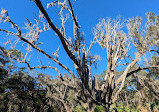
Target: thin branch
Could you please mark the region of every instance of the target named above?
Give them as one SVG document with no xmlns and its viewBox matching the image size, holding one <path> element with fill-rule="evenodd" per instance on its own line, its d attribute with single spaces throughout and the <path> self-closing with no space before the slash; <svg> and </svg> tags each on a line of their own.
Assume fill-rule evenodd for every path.
<svg viewBox="0 0 159 112">
<path fill-rule="evenodd" d="M 76 19 L 74 15 L 74 13 L 70 0 L 68 0 L 69 5 L 71 9 L 71 11 L 72 17 L 77 28 L 80 28 Z"/>
<path fill-rule="evenodd" d="M 2 31 L 13 35 L 17 36 L 17 34 L 10 31 L 4 29 L 0 29 L 0 31 Z"/>
<path fill-rule="evenodd" d="M 73 75 L 73 72 L 64 65 L 58 61 L 58 60 L 53 58 L 53 57 L 48 54 L 43 50 L 39 48 L 33 43 L 32 43 L 26 39 L 24 38 L 20 35 L 14 33 L 6 30 L 0 29 L 0 31 L 6 31 L 4 32 L 9 33 L 19 37 L 21 40 L 27 43 L 32 46 L 32 47 L 40 52 L 55 62 L 63 68 L 65 68 L 69 73 Z"/>
<path fill-rule="evenodd" d="M 94 37 L 94 38 L 89 47 L 88 49 L 87 47 L 86 56 L 87 58 L 88 54 L 90 51 L 92 47 L 96 42 L 95 41 L 97 37 Z"/>
<path fill-rule="evenodd" d="M 159 65 L 154 66 L 156 65 L 152 66 L 142 67 L 144 68 L 139 67 L 139 68 L 128 73 L 126 77 L 128 77 L 135 73 L 136 73 L 142 70 L 146 70 L 152 68 L 159 68 Z"/>
<path fill-rule="evenodd" d="M 30 67 L 30 69 L 34 69 L 38 68 L 41 69 L 50 68 L 56 70 L 60 77 L 61 79 L 62 77 L 62 76 L 60 72 L 56 67 L 48 66 L 40 66 L 42 67 L 38 66 L 36 67 Z M 63 79 L 62 78 L 62 80 L 63 80 Z"/>
<path fill-rule="evenodd" d="M 151 52 L 155 52 L 159 54 L 159 51 L 157 50 L 150 50 Z"/>
<path fill-rule="evenodd" d="M 20 63 L 26 63 L 29 69 L 30 68 L 31 68 L 30 64 L 25 60 L 22 61 L 10 55 L 7 55 L 9 54 L 0 47 L 0 49 L 4 54 L 10 58 L 19 62 Z"/>
<path fill-rule="evenodd" d="M 62 64 L 57 60 L 53 58 L 48 54 L 33 44 L 24 38 L 19 35 L 16 34 L 6 30 L 0 29 L 0 31 L 4 31 L 8 33 L 12 34 L 19 37 L 19 38 L 30 45 L 37 50 L 42 53 L 46 56 L 54 61 L 59 65 L 67 70 L 70 74 L 74 76 L 72 71 L 66 67 L 66 66 Z M 9 57 L 19 62 L 20 63 L 26 63 L 29 68 L 32 69 L 37 68 L 41 68 L 39 67 L 31 67 L 29 63 L 25 60 L 21 61 L 11 56 Z M 58 69 L 53 68 L 55 67 L 47 66 L 48 68 L 52 68 L 55 69 L 58 73 L 60 72 L 56 70 Z M 1 50 L 7 55 L 7 51 L 6 53 L 2 48 Z M 47 67 L 45 66 L 41 67 L 44 68 L 45 68 Z M 61 75 L 60 76 L 61 78 Z"/>
<path fill-rule="evenodd" d="M 21 31 L 17 24 L 16 24 L 10 19 L 7 21 L 9 22 L 15 27 L 16 27 L 17 30 L 19 35 L 21 35 Z"/>
<path fill-rule="evenodd" d="M 65 39 L 63 35 L 59 30 L 59 29 L 55 27 L 55 26 L 52 22 L 49 16 L 43 6 L 40 0 L 34 0 L 34 2 L 35 2 L 37 6 L 44 15 L 47 21 L 51 27 L 56 33 L 60 39 L 65 50 L 68 55 L 77 66 L 80 66 L 78 61 L 75 56 L 74 54 L 73 56 L 73 54 L 69 49 L 66 43 Z"/>
</svg>

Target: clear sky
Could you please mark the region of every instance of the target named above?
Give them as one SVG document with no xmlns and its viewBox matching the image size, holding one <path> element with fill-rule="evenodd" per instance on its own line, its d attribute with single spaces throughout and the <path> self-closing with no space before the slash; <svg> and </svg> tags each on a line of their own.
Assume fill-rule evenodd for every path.
<svg viewBox="0 0 159 112">
<path fill-rule="evenodd" d="M 86 39 L 86 44 L 90 45 L 89 44 L 90 40 L 94 39 L 93 38 L 92 31 L 93 31 L 93 27 L 98 23 L 101 18 L 112 17 L 110 18 L 115 18 L 119 15 L 123 18 L 130 18 L 134 16 L 141 16 L 145 19 L 145 13 L 149 11 L 159 14 L 159 0 L 76 0 L 76 2 L 74 6 L 75 14 L 77 16 L 78 20 L 79 23 Z M 35 4 L 36 3 L 29 1 L 31 0 L 0 0 L 0 8 L 3 8 L 9 11 L 10 17 L 15 22 L 21 27 L 24 27 L 24 23 L 26 18 L 30 18 L 33 22 L 35 15 L 34 17 L 34 13 L 36 14 L 38 13 L 38 9 Z M 92 50 L 92 54 L 99 54 L 102 58 L 103 61 L 98 63 L 99 65 L 96 71 L 94 68 L 91 73 L 99 74 L 104 70 L 106 69 L 106 58 L 105 51 L 101 49 L 98 45 L 95 45 Z M 60 45 L 60 41 L 58 38 L 54 38 L 54 42 L 48 41 L 48 40 L 52 39 L 51 34 L 55 34 L 54 33 L 50 31 L 49 34 L 42 34 L 42 40 L 48 44 L 44 44 L 46 45 L 41 47 L 49 51 L 47 52 L 51 53 L 50 50 L 55 51 L 58 46 L 59 43 Z M 69 66 L 71 62 L 66 58 L 62 56 L 60 57 L 61 61 L 65 63 L 65 64 Z M 46 6 L 46 2 L 52 2 L 52 0 L 41 0 L 44 5 L 45 8 Z M 54 19 L 55 18 L 52 12 L 53 11 L 48 10 L 49 14 L 51 15 L 56 23 L 57 19 Z M 46 70 L 47 73 L 52 75 L 55 73 L 54 71 Z M 0 44 L 2 44 L 2 36 L 0 33 Z M 0 24 L 0 28 L 5 28 L 4 24 Z M 41 58 L 45 60 L 44 63 L 48 61 L 44 59 L 46 57 Z M 35 52 L 32 56 L 34 56 L 33 57 L 37 55 Z M 49 44 L 54 45 L 48 47 Z M 35 61 L 31 63 L 35 65 Z M 72 70 L 73 68 L 74 67 L 70 66 Z M 47 36 L 47 38 L 43 37 Z M 63 55 L 62 53 L 59 55 Z M 68 60 L 67 62 L 65 61 Z"/>
</svg>

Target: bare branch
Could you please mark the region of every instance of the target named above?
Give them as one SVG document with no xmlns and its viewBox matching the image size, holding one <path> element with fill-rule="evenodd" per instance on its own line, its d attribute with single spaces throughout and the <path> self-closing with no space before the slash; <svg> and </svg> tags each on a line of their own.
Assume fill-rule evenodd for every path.
<svg viewBox="0 0 159 112">
<path fill-rule="evenodd" d="M 137 54 L 135 59 L 128 65 L 124 71 L 124 73 L 119 77 L 121 78 L 118 78 L 117 82 L 116 80 L 116 85 L 117 85 L 122 81 L 124 80 L 122 79 L 125 79 L 128 73 L 131 68 L 132 67 L 136 64 L 139 59 L 140 59 L 141 55 Z"/>
<path fill-rule="evenodd" d="M 80 28 L 76 19 L 74 15 L 74 13 L 70 0 L 68 0 L 69 5 L 71 9 L 71 14 L 75 24 L 77 28 Z"/>
<path fill-rule="evenodd" d="M 159 51 L 157 50 L 150 50 L 151 52 L 155 52 L 159 54 Z"/>
<path fill-rule="evenodd" d="M 128 73 L 126 77 L 128 77 L 135 73 L 136 73 L 142 70 L 146 70 L 152 68 L 159 68 L 159 65 L 155 65 L 153 66 L 149 66 L 141 68 L 143 67 L 139 67 L 139 68 Z"/>
<path fill-rule="evenodd" d="M 61 41 L 64 48 L 68 55 L 77 66 L 79 66 L 79 64 L 75 56 L 76 55 L 72 55 L 74 54 L 69 50 L 63 35 L 62 34 L 59 30 L 59 29 L 55 27 L 47 13 L 42 5 L 40 0 L 34 0 L 34 2 L 35 2 L 37 6 L 44 15 L 46 19 L 51 27 L 56 33 L 59 37 Z"/>
<path fill-rule="evenodd" d="M 88 49 L 87 47 L 86 56 L 87 57 L 92 47 L 96 42 L 97 41 L 95 41 L 97 37 L 94 37 L 94 38 L 89 47 Z"/>
<path fill-rule="evenodd" d="M 17 36 L 17 34 L 7 30 L 1 29 L 0 30 L 1 31 L 14 35 Z"/>
<path fill-rule="evenodd" d="M 46 56 L 54 61 L 59 65 L 68 71 L 69 73 L 73 75 L 73 72 L 64 65 L 60 63 L 57 59 L 55 59 L 44 51 L 36 46 L 34 43 L 32 43 L 26 39 L 24 38 L 20 35 L 18 35 L 14 33 L 10 32 L 6 30 L 2 30 L 2 28 L 0 31 L 4 31 L 8 33 L 8 32 L 16 36 L 17 36 L 23 41 L 27 43 L 40 52 Z"/>
</svg>

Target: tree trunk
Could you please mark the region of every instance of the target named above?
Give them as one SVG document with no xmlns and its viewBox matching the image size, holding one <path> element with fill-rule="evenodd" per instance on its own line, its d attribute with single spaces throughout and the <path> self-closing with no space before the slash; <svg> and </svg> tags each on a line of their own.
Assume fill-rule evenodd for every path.
<svg viewBox="0 0 159 112">
<path fill-rule="evenodd" d="M 84 85 L 83 86 L 82 90 L 81 93 L 82 91 L 82 96 L 78 96 L 78 98 L 82 106 L 86 111 L 87 109 L 87 112 L 94 112 L 94 108 L 95 109 L 97 104 L 93 98 L 92 97 L 89 91 L 89 89 L 88 91 Z"/>
</svg>

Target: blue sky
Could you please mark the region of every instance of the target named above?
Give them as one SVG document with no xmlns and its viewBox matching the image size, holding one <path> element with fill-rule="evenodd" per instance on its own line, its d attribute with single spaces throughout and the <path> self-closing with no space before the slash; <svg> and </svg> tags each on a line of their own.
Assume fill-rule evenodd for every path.
<svg viewBox="0 0 159 112">
<path fill-rule="evenodd" d="M 158 6 L 159 2 L 158 0 L 77 0 L 74 6 L 75 11 L 75 15 L 77 16 L 79 24 L 81 27 L 81 31 L 83 31 L 86 40 L 86 44 L 89 45 L 90 40 L 94 39 L 92 34 L 93 28 L 99 21 L 102 18 L 110 17 L 114 19 L 115 18 L 119 15 L 123 18 L 130 18 L 134 16 L 141 16 L 145 19 L 145 13 L 149 11 L 153 12 L 157 14 L 158 14 L 159 8 Z M 3 8 L 9 11 L 10 17 L 15 22 L 21 27 L 24 27 L 24 23 L 26 18 L 28 18 L 34 21 L 34 13 L 36 14 L 38 13 L 38 9 L 35 4 L 36 3 L 29 1 L 31 0 L 0 0 L 0 8 Z M 51 37 L 53 36 L 51 35 L 55 33 L 51 31 L 42 34 L 42 41 L 46 42 L 46 44 L 41 48 L 48 50 L 49 54 L 51 50 L 54 52 L 60 43 L 60 40 L 56 37 Z M 101 55 L 103 61 L 98 63 L 99 65 L 97 69 L 98 70 L 94 69 L 93 68 L 92 73 L 99 74 L 104 70 L 106 69 L 106 58 L 105 51 L 101 49 L 98 45 L 95 45 L 92 50 L 92 54 L 100 54 L 100 57 Z M 60 54 L 61 56 L 60 60 L 67 65 L 67 66 L 71 65 L 71 61 L 67 58 L 63 57 L 66 55 L 62 50 Z M 52 18 L 55 22 L 59 20 L 54 16 L 54 12 L 50 9 L 46 11 L 48 11 Z M 48 70 L 43 71 L 46 72 L 51 75 L 56 74 L 54 71 Z M 44 5 L 45 8 L 46 6 L 46 2 L 52 2 L 52 0 L 41 0 Z M 4 24 L 0 24 L 0 28 L 7 28 Z M 37 54 L 36 50 L 32 55 L 34 58 Z M 46 63 L 48 60 L 45 59 L 45 57 L 42 57 L 43 60 L 46 60 L 42 63 Z M 34 65 L 39 62 L 34 61 L 30 63 Z M 0 39 L 1 45 L 2 43 L 2 34 L 0 34 L 1 38 Z M 53 42 L 48 40 L 52 40 L 52 38 L 54 38 Z M 72 65 L 69 69 L 73 69 Z M 46 45 L 51 45 L 50 44 L 54 46 L 48 46 Z M 51 65 L 56 66 L 54 63 Z M 63 72 L 62 73 L 66 72 L 64 71 L 60 68 Z M 47 36 L 47 40 L 46 37 L 45 36 Z"/>
</svg>

